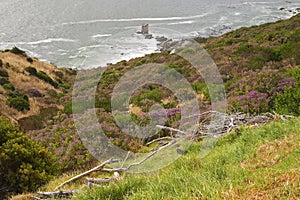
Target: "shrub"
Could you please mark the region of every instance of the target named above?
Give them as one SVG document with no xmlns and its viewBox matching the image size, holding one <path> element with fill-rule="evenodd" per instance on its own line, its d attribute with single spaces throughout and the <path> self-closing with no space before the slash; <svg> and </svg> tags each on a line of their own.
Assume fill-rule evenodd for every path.
<svg viewBox="0 0 300 200">
<path fill-rule="evenodd" d="M 56 161 L 59 172 L 64 172 L 77 170 L 81 169 L 90 164 L 95 164 L 95 159 L 91 155 L 83 144 L 82 145 L 81 139 L 77 133 L 76 128 L 74 124 L 73 119 L 63 114 L 64 115 L 59 115 L 54 119 L 54 125 L 48 125 L 47 129 L 35 130 L 29 133 L 33 140 L 39 141 L 43 143 L 48 149 L 57 159 Z M 92 127 L 87 127 L 88 129 L 91 128 L 92 130 Z"/>
<path fill-rule="evenodd" d="M 66 83 L 63 83 L 59 84 L 59 87 L 66 89 L 70 89 L 72 87 L 68 84 Z"/>
<path fill-rule="evenodd" d="M 29 192 L 37 189 L 51 179 L 56 173 L 56 169 L 54 157 L 43 147 L 38 143 L 33 141 L 28 138 L 22 133 L 19 132 L 17 127 L 13 126 L 9 121 L 0 116 L 0 177 L 1 181 L 0 186 L 2 188 L 7 188 L 10 192 L 15 193 Z M 0 196 L 4 197 L 8 195 L 0 191 Z"/>
<path fill-rule="evenodd" d="M 72 114 L 72 102 L 67 102 L 64 106 L 63 112 L 67 114 Z"/>
<path fill-rule="evenodd" d="M 31 88 L 27 89 L 27 94 L 28 92 L 29 96 L 36 97 L 42 97 L 43 96 L 39 90 L 35 88 Z"/>
<path fill-rule="evenodd" d="M 12 53 L 19 55 L 26 56 L 26 55 L 25 51 L 22 50 L 16 47 L 14 47 L 9 51 Z"/>
<path fill-rule="evenodd" d="M 294 87 L 289 87 L 284 90 L 283 94 L 277 96 L 276 101 L 276 111 L 281 114 L 287 114 L 300 115 L 300 106 L 299 102 L 300 96 L 300 68 L 296 68 L 296 69 L 289 71 L 288 75 L 293 76 L 296 81 L 296 86 Z"/>
<path fill-rule="evenodd" d="M 37 74 L 37 70 L 33 67 L 29 67 L 31 66 L 27 67 L 26 66 L 25 71 L 26 71 L 31 75 L 36 76 Z"/>
<path fill-rule="evenodd" d="M 40 79 L 50 84 L 54 87 L 57 88 L 58 86 L 57 82 L 56 82 L 44 72 L 42 71 L 38 71 L 40 72 L 37 72 L 36 76 Z"/>
<path fill-rule="evenodd" d="M 0 69 L 0 76 L 3 77 L 9 77 L 8 72 L 4 69 Z"/>
<path fill-rule="evenodd" d="M 0 85 L 2 85 L 10 83 L 8 79 L 9 78 L 4 77 L 0 77 Z"/>
<path fill-rule="evenodd" d="M 1 59 L 0 60 L 0 67 L 4 66 L 3 65 L 3 63 Z"/>
<path fill-rule="evenodd" d="M 33 63 L 33 59 L 30 57 L 29 56 L 26 60 L 30 63 Z"/>
<path fill-rule="evenodd" d="M 11 83 L 7 83 L 2 86 L 5 90 L 14 91 L 15 89 L 15 88 Z"/>
<path fill-rule="evenodd" d="M 30 110 L 30 105 L 28 101 L 22 97 L 18 96 L 19 97 L 11 97 L 7 99 L 7 103 L 9 106 L 14 108 L 18 110 L 19 111 Z"/>
<path fill-rule="evenodd" d="M 54 74 L 61 79 L 63 78 L 64 74 L 60 71 L 55 71 Z"/>
<path fill-rule="evenodd" d="M 278 95 L 282 93 L 286 87 L 290 87 L 295 85 L 295 79 L 290 77 L 285 77 L 284 73 L 273 69 L 265 68 L 259 71 L 250 71 L 244 72 L 242 78 L 231 84 L 230 88 L 230 92 L 228 94 L 228 100 L 235 108 L 244 112 L 256 113 L 265 112 L 272 110 L 275 106 L 275 100 Z"/>
<path fill-rule="evenodd" d="M 300 53 L 299 51 L 300 47 L 300 43 L 298 42 L 289 42 L 285 44 L 279 46 L 275 49 L 277 53 L 280 57 L 282 59 L 293 58 L 295 60 L 296 64 L 300 64 Z"/>
</svg>

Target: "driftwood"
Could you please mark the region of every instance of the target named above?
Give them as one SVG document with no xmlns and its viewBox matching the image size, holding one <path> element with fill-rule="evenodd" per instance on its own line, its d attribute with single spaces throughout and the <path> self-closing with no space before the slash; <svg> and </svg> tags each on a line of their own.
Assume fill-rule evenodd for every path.
<svg viewBox="0 0 300 200">
<path fill-rule="evenodd" d="M 64 182 L 55 188 L 55 190 L 57 190 L 63 186 L 67 184 L 77 180 L 93 172 L 97 171 L 101 171 L 104 167 L 105 165 L 117 162 L 119 162 L 119 160 L 110 159 L 97 166 L 92 169 L 89 170 L 74 177 Z"/>
<path fill-rule="evenodd" d="M 161 137 L 163 138 L 158 138 L 151 141 L 147 143 L 146 142 L 146 146 L 148 146 L 156 142 L 159 142 L 163 140 L 171 140 L 174 138 L 168 137 Z"/>
<path fill-rule="evenodd" d="M 47 198 L 62 197 L 66 197 L 71 196 L 75 194 L 82 192 L 78 190 L 67 190 L 69 191 L 64 191 L 48 192 L 37 192 L 37 194 L 42 195 L 42 196 Z"/>
<path fill-rule="evenodd" d="M 122 172 L 127 171 L 131 168 L 135 166 L 141 165 L 142 164 L 146 161 L 152 157 L 156 154 L 163 149 L 164 149 L 176 143 L 177 141 L 178 140 L 174 139 L 173 140 L 167 143 L 166 145 L 158 147 L 157 149 L 152 152 L 146 157 L 140 161 L 135 163 L 130 164 L 128 167 L 123 167 L 110 169 L 108 168 L 104 168 L 100 171 L 107 172 Z"/>
<path fill-rule="evenodd" d="M 176 139 L 172 139 L 172 140 L 164 145 L 159 147 L 143 159 L 141 161 L 128 165 L 128 167 L 123 167 L 125 160 L 123 163 L 121 167 L 119 168 L 104 168 L 106 165 L 118 162 L 120 161 L 112 158 L 89 170 L 73 177 L 62 183 L 55 188 L 56 192 L 38 192 L 38 194 L 48 198 L 49 197 L 57 197 L 70 196 L 76 193 L 77 193 L 81 192 L 76 190 L 64 191 L 56 191 L 58 190 L 62 187 L 66 185 L 92 173 L 93 172 L 99 171 L 104 172 L 114 172 L 115 177 L 111 178 L 100 179 L 90 178 L 86 178 L 85 180 L 90 188 L 96 185 L 97 185 L 110 182 L 119 180 L 119 173 L 117 172 L 122 172 L 127 171 L 133 167 L 139 165 L 140 165 L 145 162 L 156 154 L 163 149 L 164 149 L 176 143 Z M 126 159 L 127 161 L 129 153 L 127 154 Z"/>
<path fill-rule="evenodd" d="M 120 174 L 118 172 L 114 172 L 114 177 L 110 178 L 86 178 L 84 179 L 86 183 L 99 184 L 105 184 L 115 181 L 119 180 Z"/>
<path fill-rule="evenodd" d="M 106 184 L 112 182 L 116 180 L 116 178 L 112 177 L 114 178 L 85 178 L 85 181 L 90 183 L 99 184 Z"/>
</svg>

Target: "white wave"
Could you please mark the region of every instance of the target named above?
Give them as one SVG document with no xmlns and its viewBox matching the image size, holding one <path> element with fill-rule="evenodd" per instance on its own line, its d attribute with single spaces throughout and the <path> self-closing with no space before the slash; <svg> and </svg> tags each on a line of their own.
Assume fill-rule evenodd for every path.
<svg viewBox="0 0 300 200">
<path fill-rule="evenodd" d="M 105 37 L 109 37 L 113 35 L 111 34 L 99 34 L 91 36 L 93 38 L 98 38 Z"/>
<path fill-rule="evenodd" d="M 226 21 L 228 18 L 229 17 L 223 16 L 218 20 L 222 21 Z"/>
<path fill-rule="evenodd" d="M 37 41 L 27 42 L 11 42 L 3 43 L 1 44 L 10 45 L 36 45 L 44 43 L 59 42 L 76 42 L 76 40 L 69 39 L 63 38 L 50 38 L 46 39 Z"/>
<path fill-rule="evenodd" d="M 189 20 L 191 21 L 183 21 L 179 22 L 169 23 L 166 25 L 174 25 L 187 24 L 191 24 L 195 22 L 196 21 Z"/>
<path fill-rule="evenodd" d="M 26 44 L 33 45 L 45 43 L 58 42 L 76 42 L 76 40 L 63 38 L 50 38 L 42 40 L 31 42 L 29 42 Z"/>
<path fill-rule="evenodd" d="M 92 20 L 84 21 L 70 22 L 62 23 L 62 25 L 66 25 L 81 24 L 86 24 L 102 22 L 122 22 L 139 21 L 166 21 L 183 20 L 194 19 L 203 17 L 207 15 L 208 14 L 201 14 L 203 15 L 198 15 L 182 17 L 175 17 L 157 18 L 144 18 L 120 19 L 102 19 Z"/>
</svg>

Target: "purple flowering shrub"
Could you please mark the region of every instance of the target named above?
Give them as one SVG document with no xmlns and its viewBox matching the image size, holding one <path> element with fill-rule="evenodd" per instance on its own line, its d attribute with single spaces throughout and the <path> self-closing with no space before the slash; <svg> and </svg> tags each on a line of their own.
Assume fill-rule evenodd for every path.
<svg viewBox="0 0 300 200">
<path fill-rule="evenodd" d="M 34 141 L 39 141 L 56 157 L 56 161 L 58 165 L 60 172 L 64 172 L 76 169 L 79 169 L 92 164 L 96 163 L 96 160 L 91 156 L 82 143 L 79 136 L 76 131 L 75 125 L 72 119 L 65 115 L 58 116 L 60 117 L 55 117 L 54 122 L 52 120 L 46 128 L 39 130 L 30 131 L 29 134 Z"/>
<path fill-rule="evenodd" d="M 284 92 L 285 88 L 295 86 L 295 81 L 293 77 L 286 77 L 283 71 L 284 70 L 272 69 L 266 67 L 261 70 L 257 71 L 253 71 L 251 70 L 243 73 L 241 78 L 235 82 L 230 85 L 228 95 L 228 101 L 233 109 L 249 113 L 255 114 L 269 111 L 274 109 L 276 96 Z"/>
</svg>

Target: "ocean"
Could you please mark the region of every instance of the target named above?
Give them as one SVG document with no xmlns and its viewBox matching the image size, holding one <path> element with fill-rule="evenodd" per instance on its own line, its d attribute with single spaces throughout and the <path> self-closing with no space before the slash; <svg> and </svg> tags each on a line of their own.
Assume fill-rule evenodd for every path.
<svg viewBox="0 0 300 200">
<path fill-rule="evenodd" d="M 163 36 L 171 38 L 193 37 L 197 36 L 206 37 L 210 35 L 219 35 L 243 26 L 251 26 L 288 18 L 299 12 L 300 4 L 299 0 L 265 0 L 261 1 L 257 0 L 248 1 L 240 0 L 138 0 L 112 0 L 108 1 L 102 0 L 26 0 L 0 0 L 0 49 L 6 49 L 16 46 L 27 51 L 29 55 L 55 64 L 59 67 L 85 68 L 92 68 L 145 55 L 157 51 L 157 40 L 153 39 L 147 39 L 142 35 L 135 33 L 140 30 L 142 24 L 149 23 L 150 33 L 154 36 Z"/>
</svg>

